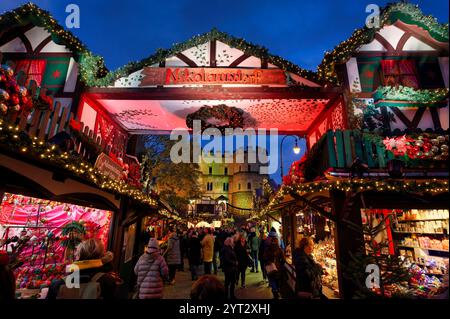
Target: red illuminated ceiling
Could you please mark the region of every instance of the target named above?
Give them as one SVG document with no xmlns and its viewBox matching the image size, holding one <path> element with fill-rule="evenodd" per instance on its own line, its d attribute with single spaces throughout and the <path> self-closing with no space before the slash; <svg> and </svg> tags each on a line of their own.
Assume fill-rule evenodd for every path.
<svg viewBox="0 0 450 319">
<path fill-rule="evenodd" d="M 185 119 L 187 115 L 194 112 L 204 105 L 212 106 L 220 104 L 225 104 L 231 107 L 236 107 L 244 111 L 245 127 L 272 129 L 276 128 L 281 132 L 287 132 L 306 133 L 311 126 L 330 106 L 330 102 L 336 97 L 336 93 L 311 91 L 308 95 L 302 94 L 307 98 L 293 98 L 297 95 L 287 91 L 270 94 L 264 93 L 259 95 L 264 98 L 255 98 L 255 94 L 249 95 L 244 89 L 239 97 L 236 93 L 227 100 L 223 94 L 217 96 L 221 99 L 213 99 L 214 94 L 208 94 L 209 99 L 205 99 L 201 91 L 197 91 L 199 99 L 187 99 L 185 95 L 183 99 L 170 99 L 171 94 L 146 96 L 145 91 L 134 91 L 130 94 L 110 94 L 111 90 L 107 94 L 95 93 L 88 94 L 88 104 L 95 108 L 102 108 L 108 113 L 129 132 L 142 134 L 161 132 L 168 132 L 177 128 L 186 128 Z M 173 95 L 176 98 L 182 96 Z M 95 102 L 90 104 L 89 100 Z M 191 95 L 197 97 L 195 93 Z"/>
</svg>

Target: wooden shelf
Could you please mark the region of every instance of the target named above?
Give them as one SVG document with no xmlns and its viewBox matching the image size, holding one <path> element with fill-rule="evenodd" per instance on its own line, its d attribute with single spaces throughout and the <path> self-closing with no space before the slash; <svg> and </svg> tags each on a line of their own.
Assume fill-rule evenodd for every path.
<svg viewBox="0 0 450 319">
<path fill-rule="evenodd" d="M 408 220 L 396 220 L 400 223 L 416 222 L 420 222 L 435 221 L 447 220 L 450 218 L 438 218 L 434 219 L 424 219 Z"/>
<path fill-rule="evenodd" d="M 410 248 L 412 249 L 417 248 L 425 250 L 430 250 L 434 251 L 445 252 L 449 253 L 449 251 L 447 250 L 438 249 L 428 248 L 419 247 L 411 246 L 401 245 L 397 245 L 398 248 Z"/>
<path fill-rule="evenodd" d="M 434 233 L 418 232 L 411 232 L 397 231 L 393 231 L 393 233 L 404 234 L 415 234 L 432 235 L 443 235 L 448 236 L 448 234 L 444 233 Z"/>
</svg>

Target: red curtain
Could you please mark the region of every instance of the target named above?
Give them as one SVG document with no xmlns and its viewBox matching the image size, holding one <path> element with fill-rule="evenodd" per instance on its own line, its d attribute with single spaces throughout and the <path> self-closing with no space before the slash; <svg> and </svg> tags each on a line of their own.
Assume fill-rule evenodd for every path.
<svg viewBox="0 0 450 319">
<path fill-rule="evenodd" d="M 415 74 L 415 66 L 413 60 L 382 60 L 381 64 L 384 77 L 384 85 L 389 86 L 394 86 L 401 85 L 414 88 L 418 88 L 419 86 L 418 80 Z"/>
<path fill-rule="evenodd" d="M 397 62 L 396 60 L 382 60 L 381 63 L 383 73 L 384 77 L 384 85 L 387 86 L 396 86 L 397 84 L 397 77 L 399 73 Z"/>
<path fill-rule="evenodd" d="M 15 62 L 16 64 L 15 72 L 17 74 L 22 71 L 27 78 L 26 81 L 26 85 L 28 85 L 30 80 L 36 81 L 37 85 L 41 86 L 46 64 L 46 60 L 41 59 L 39 60 L 19 60 Z"/>
<path fill-rule="evenodd" d="M 401 77 L 401 81 L 400 81 L 403 86 L 406 86 L 414 88 L 418 88 L 419 86 L 417 78 L 415 74 L 415 70 L 414 61 L 410 60 L 400 60 L 399 62 L 399 66 Z"/>
</svg>

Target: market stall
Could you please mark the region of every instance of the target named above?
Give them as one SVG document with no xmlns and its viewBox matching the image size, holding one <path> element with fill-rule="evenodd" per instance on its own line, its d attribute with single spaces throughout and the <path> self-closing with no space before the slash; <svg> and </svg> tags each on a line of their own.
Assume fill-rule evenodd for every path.
<svg viewBox="0 0 450 319">
<path fill-rule="evenodd" d="M 18 292 L 19 297 L 32 296 L 41 289 L 49 286 L 53 281 L 63 277 L 65 273 L 65 266 L 73 262 L 76 245 L 84 239 L 93 238 L 98 238 L 108 247 L 110 235 L 112 212 L 110 211 L 55 201 L 30 197 L 18 194 L 4 193 L 0 208 L 0 250 L 6 250 L 12 257 Z"/>
</svg>

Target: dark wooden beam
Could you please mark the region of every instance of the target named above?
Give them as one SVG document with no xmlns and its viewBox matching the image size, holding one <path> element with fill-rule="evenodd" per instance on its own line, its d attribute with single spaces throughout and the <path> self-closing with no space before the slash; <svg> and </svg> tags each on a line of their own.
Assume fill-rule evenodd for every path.
<svg viewBox="0 0 450 319">
<path fill-rule="evenodd" d="M 179 54 L 174 55 L 178 58 L 188 65 L 188 66 L 193 67 L 197 67 L 198 65 L 193 61 L 186 56 L 182 53 L 177 53 Z"/>
<path fill-rule="evenodd" d="M 290 195 L 295 199 L 300 201 L 304 203 L 311 208 L 317 212 L 321 215 L 335 222 L 337 218 L 330 213 L 324 210 L 324 209 L 305 198 L 306 197 L 294 193 Z"/>
<path fill-rule="evenodd" d="M 337 88 L 314 88 L 292 87 L 232 87 L 210 86 L 208 87 L 177 87 L 147 88 L 86 88 L 86 92 L 92 99 L 137 100 L 188 100 L 192 99 L 199 100 L 216 100 L 239 99 L 334 99 L 341 93 L 341 89 Z"/>
<path fill-rule="evenodd" d="M 210 66 L 212 67 L 216 67 L 217 65 L 216 57 L 216 53 L 217 41 L 214 39 L 210 41 Z"/>
<path fill-rule="evenodd" d="M 397 51 L 402 51 L 405 44 L 409 39 L 411 36 L 411 32 L 405 32 L 401 37 L 397 45 L 396 50 Z"/>
<path fill-rule="evenodd" d="M 426 107 L 419 107 L 416 112 L 413 119 L 412 124 L 412 129 L 416 129 L 418 126 L 426 110 Z"/>
<path fill-rule="evenodd" d="M 390 108 L 395 115 L 400 119 L 400 121 L 407 126 L 407 128 L 411 129 L 412 127 L 412 122 L 396 107 L 390 107 Z"/>
<path fill-rule="evenodd" d="M 237 66 L 248 58 L 250 57 L 250 55 L 244 54 L 242 55 L 233 61 L 229 66 L 230 67 L 235 67 Z"/>
<path fill-rule="evenodd" d="M 50 35 L 49 37 L 48 37 L 41 42 L 35 49 L 33 53 L 37 54 L 40 53 L 40 52 L 46 45 L 52 41 L 52 39 Z"/>
<path fill-rule="evenodd" d="M 375 34 L 375 39 L 379 42 L 386 48 L 388 52 L 391 52 L 395 51 L 395 50 L 391 44 L 383 37 L 378 33 Z"/>
<path fill-rule="evenodd" d="M 435 107 L 431 107 L 429 108 L 433 123 L 434 127 L 435 130 L 442 129 L 442 128 L 438 112 L 438 109 Z"/>
</svg>

